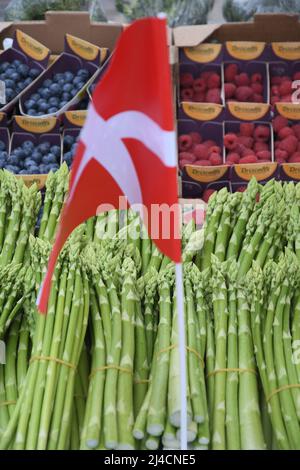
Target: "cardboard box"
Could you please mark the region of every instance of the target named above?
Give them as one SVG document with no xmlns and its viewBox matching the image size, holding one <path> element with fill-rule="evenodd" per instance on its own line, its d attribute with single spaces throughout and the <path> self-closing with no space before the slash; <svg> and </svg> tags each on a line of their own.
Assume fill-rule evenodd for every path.
<svg viewBox="0 0 300 470">
<path fill-rule="evenodd" d="M 111 52 L 114 48 L 117 40 L 123 29 L 123 25 L 115 23 L 102 23 L 90 21 L 89 12 L 76 12 L 50 11 L 45 13 L 45 21 L 2 22 L 0 24 L 0 42 L 2 43 L 4 38 L 8 37 L 12 37 L 16 29 L 20 29 L 25 33 L 31 35 L 37 40 L 46 45 L 51 50 L 52 54 L 59 54 L 63 51 L 65 34 L 68 33 L 94 44 L 99 47 L 108 48 Z"/>
</svg>

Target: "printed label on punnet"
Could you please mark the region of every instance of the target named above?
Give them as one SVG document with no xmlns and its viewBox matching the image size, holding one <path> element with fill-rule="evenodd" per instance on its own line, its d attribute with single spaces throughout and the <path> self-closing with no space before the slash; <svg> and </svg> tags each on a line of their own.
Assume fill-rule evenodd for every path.
<svg viewBox="0 0 300 470">
<path fill-rule="evenodd" d="M 5 364 L 6 362 L 6 349 L 5 344 L 4 342 L 0 340 L 0 364 Z"/>
<path fill-rule="evenodd" d="M 6 103 L 6 93 L 5 82 L 0 80 L 0 104 L 5 105 Z"/>
</svg>

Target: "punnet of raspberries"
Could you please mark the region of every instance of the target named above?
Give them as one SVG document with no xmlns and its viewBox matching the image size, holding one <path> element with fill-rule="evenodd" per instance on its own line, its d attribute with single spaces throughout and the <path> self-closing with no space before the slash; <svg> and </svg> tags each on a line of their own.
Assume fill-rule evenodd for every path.
<svg viewBox="0 0 300 470">
<path fill-rule="evenodd" d="M 275 138 L 274 149 L 274 156 L 275 160 L 279 163 L 300 163 L 300 123 L 291 124 L 285 117 L 279 115 L 274 118 L 273 122 L 273 126 Z"/>
<path fill-rule="evenodd" d="M 250 74 L 246 72 L 241 72 L 237 63 L 232 63 L 225 66 L 224 73 L 225 84 L 224 85 L 225 101 L 250 102 L 261 103 L 264 101 L 263 94 L 264 89 L 263 86 L 263 77 L 261 73 L 254 73 Z"/>
<path fill-rule="evenodd" d="M 207 71 L 207 70 L 200 73 L 196 78 L 190 73 L 181 73 L 180 78 L 180 100 L 183 101 L 196 102 L 222 104 L 221 93 L 221 76 L 219 72 L 213 71 Z"/>
<path fill-rule="evenodd" d="M 293 88 L 293 82 L 300 80 L 300 71 L 294 73 L 291 77 L 287 75 L 281 76 L 271 76 L 271 85 L 270 89 L 271 103 L 273 105 L 278 102 L 293 102 L 293 94 L 296 90 L 296 88 Z"/>
<path fill-rule="evenodd" d="M 220 146 L 213 140 L 204 140 L 199 132 L 191 132 L 189 133 L 180 135 L 178 139 L 179 157 L 179 165 L 180 169 L 183 169 L 185 165 L 212 166 L 217 166 L 223 164 L 222 154 L 222 150 Z"/>
<path fill-rule="evenodd" d="M 271 135 L 269 126 L 264 124 L 246 123 L 246 122 L 240 124 L 239 132 L 227 132 L 224 137 L 224 144 L 226 151 L 226 165 L 253 163 L 271 162 L 272 156 L 270 146 L 270 139 Z"/>
</svg>

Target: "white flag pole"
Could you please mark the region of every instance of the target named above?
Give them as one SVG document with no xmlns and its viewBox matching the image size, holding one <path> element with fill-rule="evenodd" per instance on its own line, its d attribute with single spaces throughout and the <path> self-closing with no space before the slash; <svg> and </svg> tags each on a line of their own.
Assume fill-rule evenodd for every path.
<svg viewBox="0 0 300 470">
<path fill-rule="evenodd" d="M 178 318 L 179 351 L 180 361 L 180 390 L 181 404 L 180 427 L 180 444 L 181 450 L 187 450 L 187 396 L 186 392 L 187 388 L 187 379 L 186 356 L 186 343 L 184 305 L 183 278 L 183 274 L 182 263 L 176 263 L 175 269 L 176 283 L 176 294 Z"/>
</svg>

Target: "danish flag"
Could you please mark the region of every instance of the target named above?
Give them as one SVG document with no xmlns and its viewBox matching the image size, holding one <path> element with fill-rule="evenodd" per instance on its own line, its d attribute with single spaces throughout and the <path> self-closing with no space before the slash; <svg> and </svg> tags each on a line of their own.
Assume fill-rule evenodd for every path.
<svg viewBox="0 0 300 470">
<path fill-rule="evenodd" d="M 48 269 L 37 301 L 40 312 L 46 313 L 52 277 L 58 255 L 70 233 L 80 224 L 97 213 L 97 208 L 102 204 L 110 204 L 118 209 L 119 196 L 126 196 L 129 204 L 142 204 L 151 215 L 151 204 L 166 204 L 170 207 L 176 207 L 178 200 L 176 150 L 172 101 L 171 81 L 166 32 L 166 19 L 146 18 L 135 22 L 123 32 L 105 74 L 95 90 L 80 137 L 72 167 L 69 192 L 62 214 L 54 245 L 49 260 Z M 178 234 L 178 228 L 174 222 L 168 238 L 163 238 L 160 231 L 155 243 L 162 252 L 177 263 L 181 261 L 181 244 Z M 153 221 L 148 217 L 148 230 L 150 234 Z M 180 220 L 175 214 L 174 220 Z"/>
</svg>

